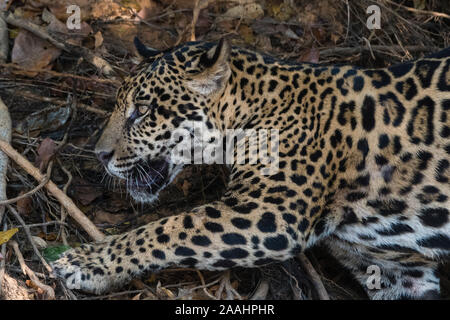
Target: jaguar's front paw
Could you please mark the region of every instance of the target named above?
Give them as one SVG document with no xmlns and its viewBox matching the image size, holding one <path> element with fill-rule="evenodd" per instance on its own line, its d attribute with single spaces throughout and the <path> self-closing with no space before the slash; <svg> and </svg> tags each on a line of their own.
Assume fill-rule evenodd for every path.
<svg viewBox="0 0 450 320">
<path fill-rule="evenodd" d="M 115 274 L 111 270 L 112 266 L 107 264 L 104 257 L 97 253 L 93 245 L 83 245 L 82 247 L 68 250 L 57 260 L 51 263 L 54 274 L 59 278 L 63 279 L 69 289 L 78 289 L 89 293 L 100 294 L 109 291 L 113 288 L 118 286 L 123 283 L 126 279 Z"/>
</svg>

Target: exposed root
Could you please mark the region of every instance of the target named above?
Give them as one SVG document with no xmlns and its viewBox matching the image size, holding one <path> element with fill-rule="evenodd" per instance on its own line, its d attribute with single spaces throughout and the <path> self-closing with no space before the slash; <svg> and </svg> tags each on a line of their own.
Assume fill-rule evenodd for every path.
<svg viewBox="0 0 450 320">
<path fill-rule="evenodd" d="M 255 291 L 249 300 L 266 300 L 269 290 L 269 282 L 266 280 L 264 279 L 260 281 Z"/>
<path fill-rule="evenodd" d="M 224 271 L 223 275 L 222 275 L 219 288 L 216 293 L 216 298 L 218 299 L 222 299 L 222 295 L 225 291 L 226 296 L 226 300 L 236 300 L 234 299 L 242 300 L 242 298 L 238 292 L 232 287 L 230 278 L 231 270 L 226 270 L 228 271 Z"/>
<path fill-rule="evenodd" d="M 309 276 L 313 284 L 318 296 L 320 300 L 330 300 L 330 298 L 321 280 L 320 276 L 316 271 L 311 263 L 304 253 L 300 253 L 297 257 L 303 267 Z"/>
<path fill-rule="evenodd" d="M 55 294 L 53 288 L 47 285 L 43 284 L 31 269 L 26 264 L 22 254 L 16 241 L 12 240 L 11 240 L 7 243 L 11 246 L 15 253 L 18 259 L 23 272 L 31 279 L 33 283 L 45 293 L 47 299 L 54 300 L 55 298 Z"/>
</svg>

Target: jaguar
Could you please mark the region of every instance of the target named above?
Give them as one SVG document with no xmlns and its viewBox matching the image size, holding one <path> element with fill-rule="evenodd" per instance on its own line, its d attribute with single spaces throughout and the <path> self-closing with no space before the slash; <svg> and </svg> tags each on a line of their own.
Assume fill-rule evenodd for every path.
<svg viewBox="0 0 450 320">
<path fill-rule="evenodd" d="M 173 180 L 184 166 L 172 154 L 182 139 L 173 139 L 173 133 L 180 128 L 191 130 L 195 124 L 219 132 L 222 140 L 227 129 L 276 129 L 279 135 L 276 171 L 269 174 L 263 170 L 268 164 L 261 161 L 230 164 L 230 179 L 221 199 L 145 225 L 124 234 L 108 236 L 104 240 L 68 250 L 53 263 L 54 273 L 63 279 L 68 287 L 98 294 L 120 287 L 132 278 L 173 266 L 212 270 L 227 270 L 234 267 L 259 267 L 273 262 L 286 260 L 319 243 L 328 246 L 330 253 L 364 286 L 370 299 L 434 299 L 440 297 L 439 264 L 448 260 L 450 249 L 450 48 L 428 56 L 383 68 L 363 68 L 345 65 L 325 65 L 284 61 L 255 51 L 232 46 L 225 39 L 218 42 L 189 42 L 164 51 L 154 50 L 135 40 L 138 52 L 144 57 L 136 72 L 127 78 L 118 91 L 115 108 L 96 146 L 95 152 L 109 174 L 125 181 L 131 197 L 140 202 L 155 202 L 159 192 Z M 215 138 L 206 135 L 193 140 L 194 147 L 204 148 Z M 372 268 L 379 268 L 379 285 L 369 285 Z M 242 151 L 242 145 L 235 145 L 233 152 Z M 276 141 L 268 140 L 270 149 Z"/>
</svg>

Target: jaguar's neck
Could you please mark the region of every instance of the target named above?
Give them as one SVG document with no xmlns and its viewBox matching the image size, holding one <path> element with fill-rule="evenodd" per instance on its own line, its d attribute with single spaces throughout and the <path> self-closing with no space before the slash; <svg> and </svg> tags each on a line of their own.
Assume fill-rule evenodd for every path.
<svg viewBox="0 0 450 320">
<path fill-rule="evenodd" d="M 311 78 L 329 69 L 330 68 L 306 63 L 293 63 L 275 59 L 271 57 L 238 48 L 234 48 L 231 54 L 231 76 L 221 97 L 210 110 L 210 115 L 215 121 L 218 128 L 222 130 L 229 129 L 282 126 L 282 123 L 266 122 L 265 118 L 277 118 L 277 113 L 283 119 L 286 110 L 294 105 L 302 105 L 302 95 L 295 92 L 316 91 L 314 87 L 310 88 Z"/>
<path fill-rule="evenodd" d="M 338 90 L 352 90 L 347 82 L 355 78 L 357 73 L 355 68 L 350 66 L 324 66 L 307 63 L 296 63 L 279 60 L 264 55 L 241 49 L 234 48 L 232 52 L 230 64 L 231 70 L 231 76 L 221 97 L 215 105 L 210 109 L 211 115 L 219 129 L 258 128 L 280 128 L 290 125 L 294 122 L 306 132 L 313 130 L 314 125 L 305 126 L 305 122 L 309 123 L 313 114 L 324 112 L 329 108 L 343 101 L 333 101 L 332 96 L 336 97 L 330 84 L 334 83 Z M 326 118 L 317 121 L 324 125 Z M 339 84 L 341 77 L 345 83 Z M 364 96 L 364 92 L 360 91 L 360 97 Z"/>
</svg>

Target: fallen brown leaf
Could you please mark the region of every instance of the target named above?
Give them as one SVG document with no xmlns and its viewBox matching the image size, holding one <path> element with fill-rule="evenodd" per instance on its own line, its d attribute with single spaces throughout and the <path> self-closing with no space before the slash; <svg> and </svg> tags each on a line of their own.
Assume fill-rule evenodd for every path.
<svg viewBox="0 0 450 320">
<path fill-rule="evenodd" d="M 312 48 L 308 50 L 303 54 L 302 54 L 299 60 L 300 61 L 302 62 L 317 63 L 319 62 L 319 57 L 320 53 L 318 49 L 316 48 Z"/>
<path fill-rule="evenodd" d="M 12 62 L 17 64 L 24 69 L 48 69 L 51 67 L 51 63 L 61 54 L 61 50 L 55 47 L 46 41 L 39 38 L 26 30 L 21 30 L 15 39 L 11 57 Z M 29 77 L 34 77 L 38 73 L 30 71 L 28 72 L 21 71 L 21 73 L 26 73 Z"/>
<path fill-rule="evenodd" d="M 85 206 L 89 204 L 97 198 L 103 194 L 104 193 L 97 188 L 96 188 L 88 182 L 82 178 L 76 176 L 73 180 L 72 184 L 74 192 L 74 198 L 78 200 L 81 204 Z"/>
<path fill-rule="evenodd" d="M 38 147 L 37 150 L 38 155 L 36 159 L 35 165 L 43 172 L 47 167 L 49 162 L 55 154 L 57 147 L 56 143 L 51 139 L 49 138 L 45 138 Z"/>
<path fill-rule="evenodd" d="M 32 211 L 32 204 L 33 202 L 31 197 L 29 196 L 28 196 L 17 201 L 17 210 L 19 214 L 24 215 L 30 215 Z M 25 191 L 21 191 L 19 194 L 19 196 L 20 196 L 26 193 Z"/>
<path fill-rule="evenodd" d="M 115 225 L 119 224 L 125 220 L 127 220 L 126 219 L 128 215 L 126 214 L 113 214 L 102 210 L 98 210 L 100 211 L 95 212 L 95 217 L 92 221 L 96 224 L 106 224 Z"/>
</svg>

